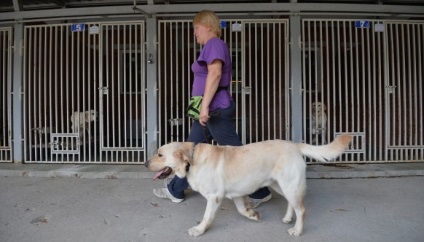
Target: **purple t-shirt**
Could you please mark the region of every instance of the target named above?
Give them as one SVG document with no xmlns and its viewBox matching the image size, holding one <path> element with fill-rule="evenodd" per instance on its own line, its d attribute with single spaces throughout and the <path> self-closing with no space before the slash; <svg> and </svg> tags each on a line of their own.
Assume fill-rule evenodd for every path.
<svg viewBox="0 0 424 242">
<path fill-rule="evenodd" d="M 224 41 L 219 38 L 210 38 L 203 47 L 202 51 L 197 59 L 192 65 L 192 70 L 194 74 L 194 79 L 192 89 L 192 96 L 202 96 L 205 90 L 206 80 L 208 72 L 207 65 L 218 59 L 223 62 L 221 79 L 219 86 L 222 87 L 229 87 L 231 80 L 232 68 L 230 55 L 228 47 Z M 222 90 L 218 89 L 213 98 L 209 106 L 209 110 L 213 111 L 218 108 L 225 108 L 229 107 L 232 98 L 228 90 Z"/>
</svg>

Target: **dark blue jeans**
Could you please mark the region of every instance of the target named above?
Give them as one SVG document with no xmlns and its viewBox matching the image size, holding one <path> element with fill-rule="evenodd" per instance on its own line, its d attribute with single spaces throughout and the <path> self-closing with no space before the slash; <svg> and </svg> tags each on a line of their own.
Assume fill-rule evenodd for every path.
<svg viewBox="0 0 424 242">
<path fill-rule="evenodd" d="M 212 112 L 211 111 L 211 116 L 206 125 L 206 127 L 201 126 L 197 120 L 193 122 L 187 142 L 201 143 L 205 143 L 213 138 L 219 145 L 224 145 L 239 146 L 243 145 L 236 131 L 233 119 L 235 111 L 235 104 L 233 101 L 227 109 L 218 109 Z M 184 190 L 187 189 L 189 185 L 186 178 L 180 178 L 175 176 L 168 185 L 168 189 L 173 196 L 180 199 L 184 198 Z M 260 199 L 268 196 L 270 193 L 269 188 L 265 187 L 259 189 L 252 194 L 248 195 L 252 198 Z"/>
</svg>

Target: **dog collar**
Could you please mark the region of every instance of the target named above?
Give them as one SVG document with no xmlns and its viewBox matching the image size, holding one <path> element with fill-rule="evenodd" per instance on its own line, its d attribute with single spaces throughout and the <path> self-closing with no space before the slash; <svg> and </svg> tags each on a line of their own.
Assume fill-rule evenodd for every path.
<svg viewBox="0 0 424 242">
<path fill-rule="evenodd" d="M 193 157 L 191 157 L 193 161 L 194 157 L 195 146 L 196 148 L 197 144 L 194 143 L 192 150 L 192 154 L 190 155 Z"/>
<path fill-rule="evenodd" d="M 194 151 L 197 144 L 194 144 L 192 149 L 192 153 L 191 155 L 192 157 L 191 158 L 193 162 L 194 156 Z M 190 166 L 190 161 L 188 164 L 187 162 L 186 171 L 187 172 L 188 172 L 191 165 Z"/>
</svg>

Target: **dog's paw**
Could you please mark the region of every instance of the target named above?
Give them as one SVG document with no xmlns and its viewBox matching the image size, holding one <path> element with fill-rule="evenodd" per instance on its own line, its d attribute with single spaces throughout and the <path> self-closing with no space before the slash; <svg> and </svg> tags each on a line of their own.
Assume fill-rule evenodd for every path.
<svg viewBox="0 0 424 242">
<path fill-rule="evenodd" d="M 195 226 L 191 228 L 188 231 L 189 235 L 192 236 L 196 237 L 201 235 L 206 231 L 202 230 L 200 230 L 196 227 L 198 226 Z"/>
<path fill-rule="evenodd" d="M 292 222 L 293 221 L 292 218 L 284 218 L 283 217 L 282 222 L 287 224 Z"/>
<path fill-rule="evenodd" d="M 301 231 L 300 231 L 294 227 L 287 230 L 287 231 L 291 236 L 295 236 L 297 237 L 301 235 Z"/>
<path fill-rule="evenodd" d="M 256 221 L 260 221 L 261 218 L 260 213 L 254 210 L 250 209 L 250 213 L 248 217 L 248 218 Z"/>
</svg>

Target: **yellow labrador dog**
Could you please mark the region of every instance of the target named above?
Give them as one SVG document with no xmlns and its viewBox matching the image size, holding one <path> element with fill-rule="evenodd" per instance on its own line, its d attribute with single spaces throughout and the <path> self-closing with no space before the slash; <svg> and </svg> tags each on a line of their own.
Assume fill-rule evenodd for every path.
<svg viewBox="0 0 424 242">
<path fill-rule="evenodd" d="M 296 215 L 296 224 L 287 231 L 290 235 L 299 236 L 303 230 L 305 209 L 303 203 L 303 198 L 306 187 L 306 164 L 302 156 L 306 156 L 324 162 L 334 159 L 343 153 L 351 140 L 350 135 L 340 135 L 332 143 L 320 146 L 315 146 L 303 143 L 297 143 L 281 140 L 273 140 L 254 143 L 242 146 L 215 146 L 207 144 L 196 144 L 189 142 L 175 142 L 164 145 L 158 149 L 158 153 L 144 165 L 150 170 L 158 172 L 154 178 L 163 179 L 174 173 L 181 178 L 186 177 L 192 189 L 201 193 L 207 200 L 207 204 L 203 219 L 200 224 L 189 229 L 188 233 L 192 236 L 198 236 L 203 234 L 211 224 L 224 198 L 232 199 L 239 213 L 250 219 L 260 221 L 259 213 L 245 206 L 243 196 L 254 192 L 259 188 L 268 186 L 286 198 L 288 202 L 287 212 L 282 220 L 286 224 L 292 221 L 294 211 Z"/>
</svg>

